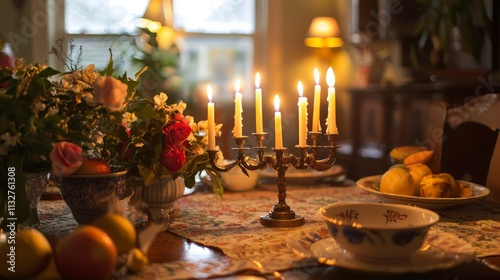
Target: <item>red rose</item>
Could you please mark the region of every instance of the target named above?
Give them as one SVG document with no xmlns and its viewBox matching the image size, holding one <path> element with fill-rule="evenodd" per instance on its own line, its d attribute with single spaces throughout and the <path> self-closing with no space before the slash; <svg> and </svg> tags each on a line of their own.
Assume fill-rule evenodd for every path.
<svg viewBox="0 0 500 280">
<path fill-rule="evenodd" d="M 171 172 L 176 172 L 184 166 L 186 162 L 186 157 L 185 152 L 183 149 L 175 148 L 168 148 L 166 145 L 160 155 L 160 161 L 165 168 Z"/>
<path fill-rule="evenodd" d="M 173 120 L 163 127 L 162 130 L 164 137 L 165 142 L 165 147 L 173 148 L 177 148 L 181 146 L 191 133 L 192 131 L 189 124 L 186 120 L 182 115 L 183 114 L 177 113 Z"/>
</svg>

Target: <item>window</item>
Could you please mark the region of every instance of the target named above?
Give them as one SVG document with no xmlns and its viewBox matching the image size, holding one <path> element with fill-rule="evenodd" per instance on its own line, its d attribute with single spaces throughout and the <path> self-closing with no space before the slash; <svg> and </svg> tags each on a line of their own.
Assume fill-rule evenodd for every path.
<svg viewBox="0 0 500 280">
<path fill-rule="evenodd" d="M 237 77 L 241 80 L 242 88 L 253 88 L 253 36 L 255 28 L 255 1 L 243 0 L 172 0 L 174 19 L 174 28 L 182 31 L 178 46 L 180 50 L 181 64 L 180 70 L 183 78 L 183 88 L 185 92 L 194 92 L 201 82 L 209 82 L 213 84 L 215 97 L 222 101 L 233 101 L 234 83 Z M 55 38 L 72 38 L 76 46 L 84 46 L 81 65 L 95 64 L 97 69 L 101 69 L 105 67 L 109 59 L 108 47 L 112 49 L 115 66 L 120 67 L 120 72 L 127 71 L 131 76 L 137 69 L 132 69 L 130 56 L 126 56 L 127 50 L 124 36 L 139 34 L 139 19 L 143 16 L 150 0 L 111 0 L 107 1 L 97 0 L 65 0 L 63 5 L 64 16 L 57 16 L 59 22 L 55 24 L 55 28 L 62 25 Z"/>
</svg>

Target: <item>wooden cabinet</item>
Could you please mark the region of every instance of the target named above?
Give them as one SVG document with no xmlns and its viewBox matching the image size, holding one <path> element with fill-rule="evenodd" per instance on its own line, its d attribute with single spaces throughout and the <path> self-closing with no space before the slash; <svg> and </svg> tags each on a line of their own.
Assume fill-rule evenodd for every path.
<svg viewBox="0 0 500 280">
<path fill-rule="evenodd" d="M 487 87 L 480 87 L 480 80 L 476 81 L 460 81 L 432 83 L 419 83 L 396 87 L 369 86 L 365 88 L 353 88 L 349 90 L 352 105 L 350 112 L 353 127 L 351 136 L 352 140 L 352 151 L 347 161 L 348 177 L 356 179 L 371 175 L 382 174 L 393 164 L 389 156 L 390 151 L 394 146 L 411 145 L 425 145 L 426 141 L 427 116 L 430 104 L 435 100 L 443 100 L 452 106 L 462 104 L 472 97 L 480 94 Z"/>
</svg>

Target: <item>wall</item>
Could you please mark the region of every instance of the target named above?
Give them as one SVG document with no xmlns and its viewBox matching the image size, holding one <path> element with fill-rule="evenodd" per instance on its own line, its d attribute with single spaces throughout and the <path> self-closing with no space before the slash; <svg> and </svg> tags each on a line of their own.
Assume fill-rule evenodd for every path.
<svg viewBox="0 0 500 280">
<path fill-rule="evenodd" d="M 350 72 L 350 62 L 346 51 L 342 48 L 329 50 L 328 57 L 323 56 L 322 51 L 305 46 L 304 41 L 310 24 L 313 18 L 319 16 L 328 16 L 336 18 L 342 31 L 345 19 L 345 12 L 344 1 L 303 0 L 272 0 L 267 2 L 269 9 L 267 24 L 267 35 L 262 46 L 257 46 L 255 55 L 257 68 L 263 68 L 264 110 L 264 129 L 268 132 L 266 146 L 274 147 L 273 120 L 274 109 L 273 104 L 274 95 L 279 94 L 281 98 L 281 107 L 284 129 L 284 144 L 291 153 L 297 153 L 294 147 L 298 141 L 297 97 L 298 98 L 297 86 L 298 80 L 302 81 L 304 88 L 304 94 L 308 99 L 309 118 L 308 127 L 311 128 L 312 118 L 313 90 L 314 86 L 313 70 L 316 66 L 320 70 L 322 90 L 322 98 L 321 119 L 323 131 L 327 128 L 324 124 L 327 113 L 327 87 L 325 79 L 326 69 L 330 66 L 334 68 L 336 78 L 337 100 L 337 124 L 340 134 L 339 139 L 347 139 L 349 134 L 349 126 L 350 120 L 346 117 L 350 106 L 348 97 L 344 89 L 351 83 Z M 253 108 L 248 108 L 244 113 L 248 112 L 246 120 L 253 118 Z M 261 61 L 263 53 L 266 61 Z"/>
<path fill-rule="evenodd" d="M 0 34 L 3 41 L 10 41 L 12 49 L 16 57 L 23 57 L 27 63 L 44 63 L 48 60 L 49 44 L 49 37 L 47 31 L 49 12 L 47 8 L 47 2 L 52 3 L 59 0 L 19 0 L 15 1 L 3 1 L 0 11 Z M 51 11 L 53 15 L 57 11 Z"/>
</svg>

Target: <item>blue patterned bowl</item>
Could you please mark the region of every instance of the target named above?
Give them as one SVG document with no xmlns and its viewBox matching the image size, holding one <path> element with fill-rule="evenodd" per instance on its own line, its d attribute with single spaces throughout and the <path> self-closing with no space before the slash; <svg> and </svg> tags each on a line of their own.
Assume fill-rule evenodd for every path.
<svg viewBox="0 0 500 280">
<path fill-rule="evenodd" d="M 352 202 L 341 202 L 322 207 L 317 214 L 325 221 L 332 236 L 340 247 L 348 252 L 354 257 L 363 261 L 378 262 L 397 262 L 413 253 L 421 248 L 431 226 L 439 221 L 439 215 L 432 211 L 418 207 L 395 204 Z"/>
<path fill-rule="evenodd" d="M 61 177 L 53 177 L 52 179 L 60 191 L 61 195 L 65 202 L 71 210 L 73 216 L 79 224 L 91 224 L 95 218 L 109 211 L 111 207 L 117 206 L 115 202 L 122 202 L 130 196 L 126 186 L 126 177 L 127 171 L 114 172 L 109 174 L 89 175 L 72 175 Z"/>
</svg>

